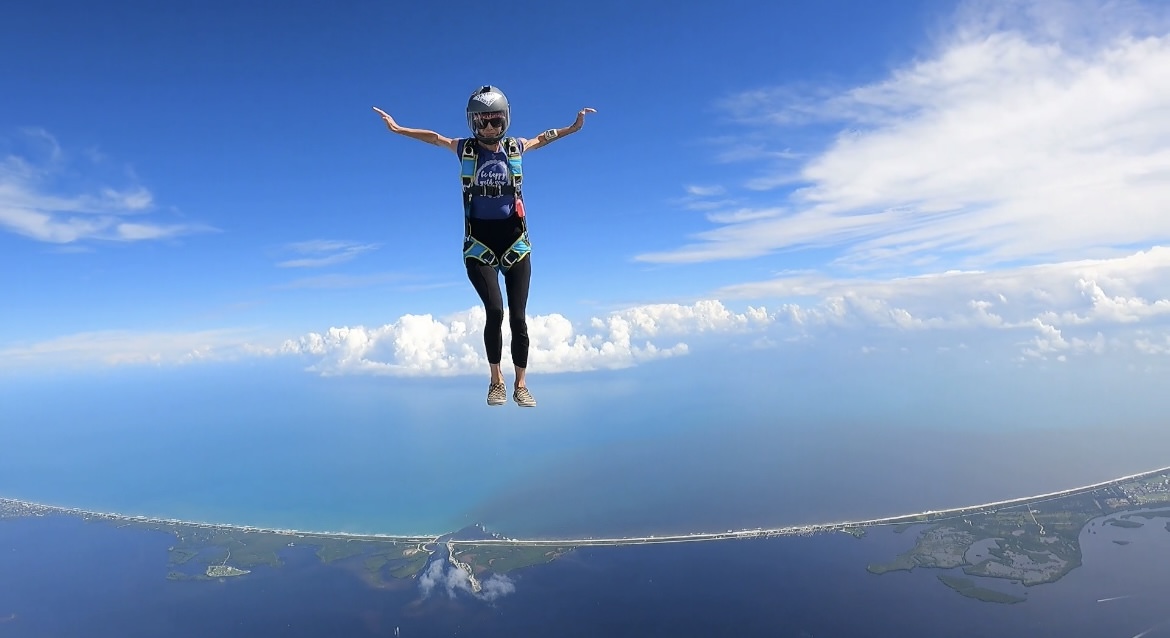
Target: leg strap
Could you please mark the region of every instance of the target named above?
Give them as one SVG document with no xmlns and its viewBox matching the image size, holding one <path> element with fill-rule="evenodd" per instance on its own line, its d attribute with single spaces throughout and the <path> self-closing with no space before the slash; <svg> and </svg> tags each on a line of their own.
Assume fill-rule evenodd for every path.
<svg viewBox="0 0 1170 638">
<path fill-rule="evenodd" d="M 495 267 L 498 272 L 505 271 L 528 255 L 531 251 L 531 245 L 526 231 L 509 247 L 501 259 L 491 249 L 473 237 L 468 236 L 465 240 L 463 255 L 464 259 L 474 259 L 486 265 Z"/>
</svg>

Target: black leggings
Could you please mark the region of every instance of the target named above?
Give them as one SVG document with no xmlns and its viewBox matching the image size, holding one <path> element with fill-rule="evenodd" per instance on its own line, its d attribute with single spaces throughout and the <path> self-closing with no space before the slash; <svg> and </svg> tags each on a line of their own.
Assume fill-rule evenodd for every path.
<svg viewBox="0 0 1170 638">
<path fill-rule="evenodd" d="M 500 364 L 502 357 L 502 326 L 504 311 L 498 274 L 494 267 L 486 265 L 474 259 L 465 259 L 468 277 L 484 305 L 486 312 L 486 322 L 484 330 L 484 341 L 489 364 Z M 529 341 L 525 316 L 531 273 L 530 254 L 503 272 L 507 295 L 509 322 L 511 333 L 511 355 L 513 363 L 520 368 L 527 368 Z"/>
</svg>

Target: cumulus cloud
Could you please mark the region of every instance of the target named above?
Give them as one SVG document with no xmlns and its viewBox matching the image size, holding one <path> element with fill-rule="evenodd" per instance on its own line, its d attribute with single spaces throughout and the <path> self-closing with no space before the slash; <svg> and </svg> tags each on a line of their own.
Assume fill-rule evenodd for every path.
<svg viewBox="0 0 1170 638">
<path fill-rule="evenodd" d="M 908 277 L 833 278 L 814 272 L 782 273 L 773 279 L 727 286 L 714 292 L 714 298 L 685 303 L 639 305 L 574 322 L 559 312 L 529 317 L 530 365 L 545 374 L 624 368 L 689 353 L 709 336 L 755 348 L 775 348 L 833 331 L 854 333 L 867 355 L 888 351 L 885 337 L 896 336 L 903 346 L 918 339 L 939 351 L 1007 341 L 1023 359 L 1056 359 L 1113 352 L 1147 355 L 1170 353 L 1170 247 L 1156 247 L 1122 257 L 1007 268 L 995 271 L 955 271 Z M 382 325 L 336 327 L 291 338 L 260 339 L 250 331 L 207 331 L 188 333 L 90 332 L 0 349 L 0 362 L 7 367 L 42 364 L 165 364 L 265 356 L 296 358 L 307 362 L 306 369 L 324 375 L 447 376 L 481 374 L 487 363 L 483 347 L 484 310 L 478 306 L 446 316 L 406 314 Z M 505 345 L 511 336 L 504 323 Z"/>
<path fill-rule="evenodd" d="M 747 182 L 759 203 L 712 212 L 713 227 L 677 249 L 638 256 L 641 261 L 678 263 L 755 257 L 792 246 L 838 247 L 838 263 L 854 266 L 911 265 L 924 258 L 968 269 L 1021 261 L 1056 261 L 1108 254 L 1119 247 L 1152 245 L 1170 237 L 1170 117 L 1170 7 L 1161 2 L 970 2 L 935 49 L 872 83 L 838 90 L 785 87 L 733 96 L 724 106 L 741 121 L 781 138 L 795 125 L 834 125 L 836 132 L 826 146 L 796 160 L 779 161 Z"/>
<path fill-rule="evenodd" d="M 1124 257 L 1016 267 L 992 272 L 954 271 L 931 275 L 880 279 L 832 278 L 817 274 L 782 275 L 772 280 L 729 286 L 717 292 L 722 299 L 784 300 L 769 313 L 776 320 L 806 330 L 827 326 L 864 329 L 876 327 L 900 331 L 945 330 L 1011 331 L 1034 335 L 1022 345 L 1021 353 L 1034 359 L 1103 352 L 1111 345 L 1121 347 L 1121 335 L 1130 335 L 1129 349 L 1146 354 L 1159 352 L 1159 342 L 1144 331 L 1170 322 L 1170 248 L 1156 247 Z"/>
<path fill-rule="evenodd" d="M 1041 359 L 1104 353 L 1111 347 L 1146 354 L 1160 351 L 1157 335 L 1143 332 L 1170 323 L 1170 248 L 1157 247 L 1123 257 L 1010 268 L 994 272 L 956 271 L 913 277 L 840 279 L 812 273 L 787 274 L 768 281 L 732 285 L 716 291 L 713 298 L 688 304 L 651 304 L 632 307 L 576 324 L 558 313 L 529 318 L 530 362 L 544 372 L 567 372 L 621 368 L 690 352 L 692 340 L 702 335 L 740 335 L 763 348 L 828 329 L 900 333 L 955 332 L 962 343 L 972 332 L 1013 338 L 1020 356 Z M 457 375 L 481 373 L 486 363 L 482 345 L 483 311 L 479 307 L 441 319 L 426 315 L 407 315 L 381 327 L 340 327 L 286 341 L 281 352 L 316 358 L 310 369 L 325 374 Z M 738 301 L 761 302 L 736 311 L 730 304 Z"/>
<path fill-rule="evenodd" d="M 455 598 L 457 590 L 489 602 L 515 592 L 515 583 L 505 575 L 493 574 L 481 582 L 481 591 L 477 594 L 473 592 L 470 582 L 466 573 L 442 560 L 434 560 L 420 576 L 418 580 L 421 593 L 424 598 L 428 597 L 436 590 L 445 591 L 450 598 Z"/>
<path fill-rule="evenodd" d="M 0 228 L 38 241 L 59 244 L 69 244 L 86 240 L 131 241 L 157 240 L 210 229 L 204 226 L 189 224 L 166 224 L 143 219 L 155 209 L 153 196 L 147 188 L 135 183 L 115 188 L 100 182 L 108 177 L 107 159 L 99 153 L 82 153 L 75 156 L 65 152 L 49 133 L 38 129 L 23 131 L 19 140 L 27 150 L 19 153 L 12 151 L 0 157 Z M 124 174 L 118 180 L 126 181 Z"/>
<path fill-rule="evenodd" d="M 561 314 L 540 315 L 529 318 L 530 364 L 550 373 L 625 368 L 649 361 L 688 353 L 688 344 L 676 339 L 689 335 L 732 331 L 761 326 L 770 320 L 766 312 L 751 307 L 741 314 L 730 310 L 718 301 L 701 301 L 690 305 L 674 304 L 643 305 L 592 318 L 583 331 Z M 441 319 L 428 315 L 404 315 L 392 323 L 376 327 L 334 327 L 322 333 L 311 333 L 284 343 L 280 352 L 317 358 L 310 369 L 327 375 L 353 373 L 400 375 L 446 375 L 480 374 L 486 365 L 482 335 L 486 317 L 482 308 L 477 307 Z M 504 325 L 505 343 L 510 339 L 509 327 Z"/>
</svg>

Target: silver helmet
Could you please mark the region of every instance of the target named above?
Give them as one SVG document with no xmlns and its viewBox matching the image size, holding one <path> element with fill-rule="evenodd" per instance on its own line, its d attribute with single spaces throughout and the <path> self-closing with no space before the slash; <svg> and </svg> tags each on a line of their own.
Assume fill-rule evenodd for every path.
<svg viewBox="0 0 1170 638">
<path fill-rule="evenodd" d="M 489 85 L 485 85 L 473 92 L 468 101 L 467 108 L 467 117 L 469 128 L 476 139 L 489 144 L 497 142 L 504 137 L 510 123 L 510 108 L 507 98 L 499 88 Z M 494 119 L 498 125 L 498 134 L 489 136 L 483 133 L 483 122 L 492 122 Z"/>
</svg>

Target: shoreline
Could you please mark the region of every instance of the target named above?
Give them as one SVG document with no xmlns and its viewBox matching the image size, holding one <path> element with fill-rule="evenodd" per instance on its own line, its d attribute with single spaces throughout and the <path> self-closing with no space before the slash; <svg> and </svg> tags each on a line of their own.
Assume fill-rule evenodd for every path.
<svg viewBox="0 0 1170 638">
<path fill-rule="evenodd" d="M 1170 472 L 1170 467 L 1163 467 L 1096 483 L 1059 491 L 981 504 L 862 520 L 816 523 L 767 528 L 755 528 L 714 532 L 697 532 L 660 535 L 599 538 L 555 539 L 530 539 L 495 537 L 490 539 L 472 540 L 449 539 L 454 544 L 495 545 L 563 545 L 583 546 L 675 543 L 812 534 L 889 525 L 922 524 L 989 511 L 1023 506 L 1074 495 Z M 0 496 L 0 518 L 18 516 L 69 515 L 135 524 L 152 524 L 245 532 L 277 534 L 290 536 L 413 542 L 435 542 L 456 532 L 421 534 L 362 533 L 271 528 L 229 523 L 217 523 L 92 511 L 86 509 L 38 503 Z"/>
<path fill-rule="evenodd" d="M 231 523 L 218 523 L 136 515 L 129 515 L 53 505 L 0 496 L 0 518 L 10 516 L 9 512 L 14 509 L 24 509 L 28 512 L 17 512 L 14 516 L 41 516 L 45 514 L 70 515 L 84 518 L 129 523 L 163 525 L 218 530 L 274 534 L 291 536 L 414 542 L 423 539 L 433 541 L 445 534 L 396 534 L 301 530 L 285 528 L 272 528 Z"/>
</svg>

